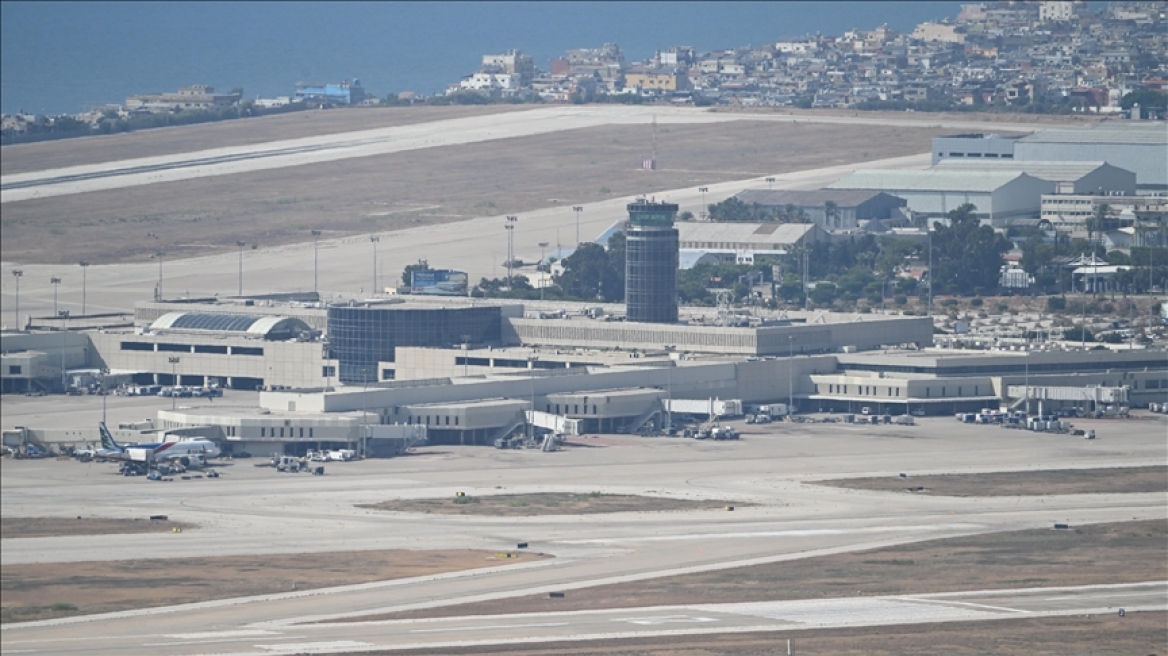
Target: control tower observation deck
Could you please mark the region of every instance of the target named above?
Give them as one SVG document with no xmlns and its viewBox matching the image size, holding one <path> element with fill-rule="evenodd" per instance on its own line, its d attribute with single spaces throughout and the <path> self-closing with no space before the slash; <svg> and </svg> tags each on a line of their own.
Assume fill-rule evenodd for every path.
<svg viewBox="0 0 1168 656">
<path fill-rule="evenodd" d="M 626 279 L 625 296 L 628 322 L 675 323 L 678 319 L 678 302 L 677 281 L 679 261 L 679 234 L 673 224 L 679 209 L 677 204 L 653 202 L 642 198 L 628 205 L 629 218 L 626 236 Z"/>
</svg>

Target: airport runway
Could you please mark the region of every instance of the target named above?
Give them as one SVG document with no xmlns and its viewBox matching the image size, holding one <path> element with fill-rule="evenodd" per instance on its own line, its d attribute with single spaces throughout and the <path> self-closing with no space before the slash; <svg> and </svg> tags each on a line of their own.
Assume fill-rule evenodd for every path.
<svg viewBox="0 0 1168 656">
<path fill-rule="evenodd" d="M 847 116 L 798 116 L 766 113 L 713 112 L 697 108 L 617 106 L 594 105 L 545 107 L 521 111 L 270 142 L 262 144 L 213 149 L 181 154 L 142 158 L 8 175 L 0 179 L 0 203 L 206 177 L 289 167 L 428 148 L 529 136 L 605 125 L 644 124 L 654 120 L 663 124 L 704 124 L 744 120 L 778 122 L 917 127 L 943 127 L 962 130 L 985 130 L 985 122 L 952 120 L 944 117 L 903 118 Z M 1028 123 L 992 123 L 995 130 L 1029 132 L 1037 127 Z"/>
<path fill-rule="evenodd" d="M 606 438 L 607 446 L 550 453 L 436 446 L 430 456 L 330 465 L 326 477 L 286 476 L 239 461 L 218 479 L 157 484 L 112 475 L 112 465 L 3 461 L 0 503 L 5 516 L 73 515 L 138 517 L 161 512 L 201 527 L 178 533 L 3 540 L 2 564 L 156 557 L 160 554 L 210 563 L 219 555 L 402 548 L 508 550 L 525 540 L 532 550 L 556 556 L 549 560 L 434 576 L 3 626 L 0 638 L 4 653 L 70 654 L 323 653 L 371 649 L 610 637 L 968 620 L 1164 607 L 1163 583 L 1066 591 L 1015 591 L 661 608 L 532 616 L 365 623 L 360 619 L 390 612 L 553 592 L 681 574 L 997 531 L 1164 517 L 1163 494 L 1105 494 L 1044 497 L 931 497 L 806 485 L 802 481 L 821 477 L 989 471 L 998 469 L 1120 466 L 1164 462 L 1163 421 L 1108 422 L 1097 441 L 1027 434 L 928 418 L 915 427 L 769 426 L 735 444 L 674 439 Z M 389 513 L 355 508 L 353 504 L 395 498 L 448 497 L 461 490 L 473 495 L 592 490 L 759 504 L 725 510 L 506 518 Z M 346 623 L 309 625 L 330 617 Z"/>
</svg>

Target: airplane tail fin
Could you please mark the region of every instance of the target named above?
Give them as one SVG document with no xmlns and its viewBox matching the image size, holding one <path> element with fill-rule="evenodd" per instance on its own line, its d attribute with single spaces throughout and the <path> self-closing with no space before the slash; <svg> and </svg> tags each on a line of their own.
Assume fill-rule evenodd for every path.
<svg viewBox="0 0 1168 656">
<path fill-rule="evenodd" d="M 106 449 L 120 451 L 124 448 L 116 442 L 104 422 L 99 422 L 99 429 L 102 447 Z"/>
</svg>

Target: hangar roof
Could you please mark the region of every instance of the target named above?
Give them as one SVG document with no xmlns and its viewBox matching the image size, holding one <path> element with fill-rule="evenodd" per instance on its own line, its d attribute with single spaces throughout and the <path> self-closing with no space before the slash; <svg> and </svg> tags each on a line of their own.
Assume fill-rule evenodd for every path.
<svg viewBox="0 0 1168 656">
<path fill-rule="evenodd" d="M 158 318 L 150 326 L 150 331 L 201 331 L 242 333 L 261 336 L 266 338 L 273 335 L 281 335 L 311 330 L 309 326 L 299 319 L 289 317 L 179 312 L 170 312 Z"/>
</svg>

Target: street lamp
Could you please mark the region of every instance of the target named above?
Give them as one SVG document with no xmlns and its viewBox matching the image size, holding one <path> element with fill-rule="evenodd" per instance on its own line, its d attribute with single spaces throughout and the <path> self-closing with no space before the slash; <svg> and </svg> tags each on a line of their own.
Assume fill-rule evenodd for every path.
<svg viewBox="0 0 1168 656">
<path fill-rule="evenodd" d="M 157 293 L 157 300 L 161 302 L 164 298 L 163 289 L 163 261 L 162 259 L 165 254 L 162 250 L 155 253 L 155 257 L 158 261 L 159 267 Z"/>
<path fill-rule="evenodd" d="M 788 335 L 789 347 L 788 376 L 788 396 L 787 417 L 790 418 L 793 412 L 793 345 L 794 335 Z"/>
<path fill-rule="evenodd" d="M 311 230 L 311 234 L 314 238 L 314 285 L 313 289 L 314 293 L 318 293 L 318 239 L 322 232 L 314 229 L 315 230 Z"/>
<path fill-rule="evenodd" d="M 86 316 L 87 285 L 86 274 L 87 268 L 90 264 L 88 261 L 81 260 L 79 263 L 83 270 L 83 293 L 82 316 Z"/>
<path fill-rule="evenodd" d="M 377 244 L 380 240 L 380 236 L 374 235 L 370 237 L 370 241 L 373 248 L 373 274 L 371 292 L 373 295 L 377 295 Z"/>
<path fill-rule="evenodd" d="M 238 270 L 238 296 L 242 296 L 242 292 L 243 286 L 242 282 L 243 278 L 243 249 L 246 244 L 243 240 L 237 240 L 236 244 L 239 249 Z"/>
<path fill-rule="evenodd" d="M 513 236 L 514 230 L 518 217 L 513 215 L 507 215 L 505 228 L 508 235 L 507 260 L 506 264 L 507 268 L 507 290 L 511 289 L 513 274 L 514 255 L 513 242 Z"/>
<path fill-rule="evenodd" d="M 546 281 L 546 272 L 542 269 L 544 268 L 545 250 L 549 243 L 550 242 L 538 242 L 541 249 L 541 256 L 539 264 L 537 267 L 537 271 L 541 274 L 539 279 L 540 289 L 540 300 L 544 300 L 544 289 Z"/>
<path fill-rule="evenodd" d="M 773 184 L 777 178 L 773 177 L 768 177 L 764 179 L 768 184 L 768 190 L 772 190 L 773 188 Z"/>
<path fill-rule="evenodd" d="M 708 191 L 708 187 L 699 187 L 698 190 L 702 195 L 702 210 L 701 214 L 705 215 L 708 214 L 708 207 L 706 203 L 706 194 Z"/>
<path fill-rule="evenodd" d="M 581 206 L 573 206 L 573 211 L 575 212 L 576 220 L 576 246 L 578 249 L 580 242 L 580 231 L 579 227 L 580 215 L 584 208 Z"/>
<path fill-rule="evenodd" d="M 23 275 L 23 271 L 18 269 L 13 269 L 12 272 L 16 282 L 16 293 L 15 310 L 14 314 L 15 318 L 15 329 L 20 331 L 19 306 L 19 280 Z"/>
<path fill-rule="evenodd" d="M 54 310 L 53 315 L 58 317 L 58 287 L 62 280 L 60 277 L 51 277 L 50 281 L 53 286 L 54 292 Z"/>
<path fill-rule="evenodd" d="M 536 364 L 539 360 L 538 356 L 532 355 L 528 357 L 528 362 L 530 370 L 531 392 L 531 411 L 530 420 L 528 423 L 528 437 L 529 441 L 534 441 L 534 424 L 536 407 L 535 402 L 535 374 Z"/>
<path fill-rule="evenodd" d="M 100 371 L 99 381 L 100 389 L 100 393 L 102 397 L 102 423 L 106 424 L 106 400 L 105 377 L 109 374 L 110 370 L 107 368 L 102 368 Z"/>
<path fill-rule="evenodd" d="M 172 411 L 175 411 L 176 405 L 175 407 L 177 395 L 175 389 L 178 385 L 178 380 L 176 372 L 176 366 L 181 360 L 181 358 L 176 356 L 172 356 L 167 359 L 172 368 L 172 388 L 171 392 L 172 404 Z"/>
</svg>

